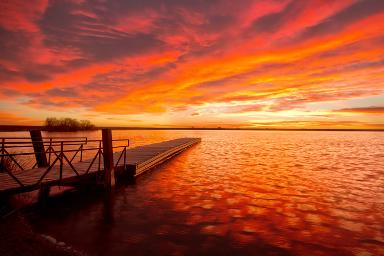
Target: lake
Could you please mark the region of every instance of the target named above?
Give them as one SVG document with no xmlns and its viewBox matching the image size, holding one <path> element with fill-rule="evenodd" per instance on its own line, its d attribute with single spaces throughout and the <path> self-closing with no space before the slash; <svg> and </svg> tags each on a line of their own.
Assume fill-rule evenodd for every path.
<svg viewBox="0 0 384 256">
<path fill-rule="evenodd" d="M 202 137 L 202 142 L 155 169 L 137 180 L 135 184 L 120 186 L 109 196 L 101 194 L 85 194 L 74 191 L 53 199 L 44 211 L 34 210 L 29 213 L 29 220 L 36 232 L 49 235 L 91 255 L 304 255 L 384 255 L 384 132 L 304 131 L 240 131 L 114 130 L 113 139 L 130 138 L 132 147 L 182 137 Z M 102 137 L 100 131 L 77 133 L 50 133 L 46 136 L 86 136 L 93 139 Z M 0 136 L 28 136 L 28 132 L 0 133 Z"/>
</svg>

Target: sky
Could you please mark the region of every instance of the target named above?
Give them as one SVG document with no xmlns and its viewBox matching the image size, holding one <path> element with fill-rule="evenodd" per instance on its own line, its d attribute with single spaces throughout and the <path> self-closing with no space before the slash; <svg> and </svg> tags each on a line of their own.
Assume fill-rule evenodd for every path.
<svg viewBox="0 0 384 256">
<path fill-rule="evenodd" d="M 315 128 L 384 129 L 384 0 L 243 0 L 239 1 L 223 0 L 48 0 L 0 0 L 0 125 L 41 125 L 47 117 L 69 117 L 89 120 L 98 126 L 265 128 Z"/>
</svg>

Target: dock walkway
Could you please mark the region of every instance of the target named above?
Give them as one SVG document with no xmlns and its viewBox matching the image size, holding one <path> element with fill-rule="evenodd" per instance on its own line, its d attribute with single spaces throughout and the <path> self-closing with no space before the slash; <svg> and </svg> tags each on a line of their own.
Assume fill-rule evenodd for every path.
<svg viewBox="0 0 384 256">
<path fill-rule="evenodd" d="M 91 159 L 86 159 L 79 162 L 62 164 L 62 168 L 58 163 L 54 164 L 49 167 L 42 167 L 25 170 L 18 170 L 11 173 L 17 178 L 17 180 L 7 173 L 0 173 L 0 194 L 12 194 L 36 190 L 44 187 L 48 187 L 56 185 L 75 185 L 82 184 L 82 180 L 87 183 L 100 181 L 100 176 L 104 175 L 104 154 L 100 154 L 100 157 L 95 157 Z M 175 155 L 200 142 L 201 138 L 180 138 L 176 139 L 137 147 L 113 153 L 114 168 L 116 176 L 131 177 L 135 177 L 158 165 Z"/>
</svg>

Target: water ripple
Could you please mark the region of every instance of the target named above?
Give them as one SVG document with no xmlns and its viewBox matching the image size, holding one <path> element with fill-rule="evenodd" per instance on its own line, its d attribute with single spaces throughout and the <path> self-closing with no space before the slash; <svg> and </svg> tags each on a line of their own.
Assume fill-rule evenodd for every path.
<svg viewBox="0 0 384 256">
<path fill-rule="evenodd" d="M 113 197 L 114 205 L 109 206 L 114 225 L 105 227 L 105 206 L 98 201 L 68 211 L 58 219 L 54 211 L 48 218 L 34 217 L 35 224 L 46 233 L 55 233 L 60 240 L 71 242 L 92 254 L 101 255 L 128 252 L 135 254 L 147 254 L 154 253 L 195 255 L 200 254 L 223 255 L 233 254 L 292 255 L 384 255 L 384 143 L 384 133 L 366 132 L 330 132 L 222 131 L 115 131 L 114 137 L 131 137 L 135 146 L 183 136 L 198 136 L 203 138 L 201 143 L 137 181 L 134 187 L 121 188 Z M 103 245 L 99 245 L 98 240 L 103 241 Z"/>
</svg>

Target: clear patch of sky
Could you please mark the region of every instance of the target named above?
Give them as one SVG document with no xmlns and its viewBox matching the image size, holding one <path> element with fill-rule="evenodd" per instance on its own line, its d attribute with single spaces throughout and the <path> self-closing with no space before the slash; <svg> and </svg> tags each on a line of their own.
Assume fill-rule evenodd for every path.
<svg viewBox="0 0 384 256">
<path fill-rule="evenodd" d="M 376 95 L 378 96 L 373 96 L 361 98 L 348 99 L 324 102 L 318 102 L 308 103 L 306 106 L 305 110 L 313 111 L 326 110 L 334 110 L 346 108 L 356 108 L 378 106 L 384 106 L 384 95 Z"/>
</svg>

